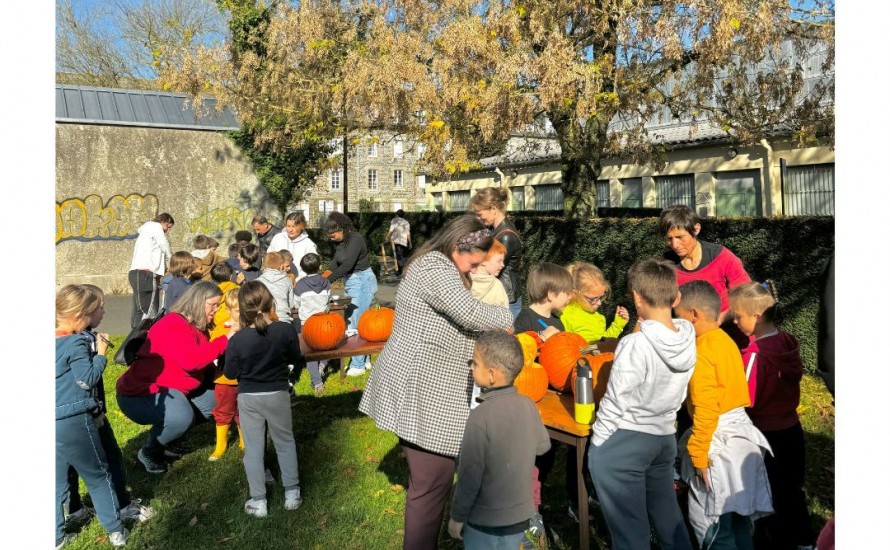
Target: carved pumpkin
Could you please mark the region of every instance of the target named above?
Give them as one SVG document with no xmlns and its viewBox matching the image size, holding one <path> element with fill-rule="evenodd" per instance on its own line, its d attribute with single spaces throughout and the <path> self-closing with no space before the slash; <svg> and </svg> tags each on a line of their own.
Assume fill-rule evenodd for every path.
<svg viewBox="0 0 890 550">
<path fill-rule="evenodd" d="M 521 333 L 515 336 L 521 345 L 523 356 L 523 364 L 526 365 L 533 362 L 537 356 L 538 352 L 538 346 L 534 339 L 526 333 Z"/>
<path fill-rule="evenodd" d="M 609 352 L 596 355 L 585 354 L 584 356 L 590 365 L 591 369 L 594 403 L 598 406 L 600 401 L 606 390 L 609 376 L 614 359 L 614 353 Z M 571 391 L 574 391 L 576 375 L 577 375 L 577 360 L 576 367 L 572 370 L 570 384 Z"/>
<path fill-rule="evenodd" d="M 328 313 L 318 313 L 309 317 L 303 325 L 302 330 L 303 339 L 310 348 L 314 350 L 328 350 L 337 348 L 345 336 L 346 324 L 344 319 L 339 313 L 332 312 Z"/>
<path fill-rule="evenodd" d="M 394 309 L 383 307 L 378 306 L 367 310 L 360 316 L 357 329 L 360 336 L 367 341 L 372 342 L 378 342 L 387 340 L 391 334 L 393 326 L 394 314 Z"/>
<path fill-rule="evenodd" d="M 581 349 L 588 345 L 586 341 L 581 335 L 571 332 L 560 332 L 547 339 L 541 348 L 539 356 L 539 362 L 547 373 L 550 385 L 559 391 L 573 392 L 573 387 L 570 378 L 577 361 L 581 356 Z"/>
<path fill-rule="evenodd" d="M 517 388 L 519 393 L 527 396 L 535 402 L 540 401 L 546 393 L 548 385 L 548 377 L 542 366 L 537 363 L 529 362 L 524 365 L 521 371 L 514 381 L 514 384 Z"/>
</svg>

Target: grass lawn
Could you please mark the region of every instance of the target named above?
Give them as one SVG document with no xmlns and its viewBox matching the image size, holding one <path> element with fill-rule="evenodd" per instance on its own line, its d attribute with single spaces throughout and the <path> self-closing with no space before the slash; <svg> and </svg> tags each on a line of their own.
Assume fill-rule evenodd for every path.
<svg viewBox="0 0 890 550">
<path fill-rule="evenodd" d="M 407 467 L 393 434 L 376 429 L 372 421 L 357 410 L 366 377 L 339 382 L 339 375 L 330 375 L 325 396 L 314 397 L 305 369 L 297 387 L 298 398 L 293 413 L 304 505 L 296 511 L 283 510 L 283 490 L 279 483 L 269 489 L 269 516 L 262 520 L 245 515 L 242 510 L 248 491 L 235 433 L 230 433 L 230 446 L 221 461 L 207 462 L 216 438 L 212 421 L 195 426 L 181 442 L 189 452 L 164 475 L 148 475 L 135 456 L 144 439 L 146 427 L 134 424 L 119 411 L 114 394 L 115 381 L 125 368 L 110 361 L 104 377 L 108 396 L 109 418 L 121 447 L 132 493 L 155 507 L 156 517 L 133 530 L 127 549 L 208 549 L 223 548 L 378 549 L 401 548 Z M 815 529 L 834 513 L 834 406 L 821 380 L 806 376 L 803 385 L 802 414 L 808 449 L 807 488 Z M 565 452 L 559 449 L 556 465 L 543 489 L 545 524 L 560 536 L 558 547 L 577 548 L 577 525 L 566 514 L 567 503 L 563 483 Z M 107 537 L 96 519 L 83 529 L 69 549 L 93 548 L 100 543 L 107 544 Z M 442 530 L 439 548 L 462 548 Z M 593 547 L 604 541 L 594 532 Z M 123 337 L 111 338 L 118 346 Z"/>
</svg>

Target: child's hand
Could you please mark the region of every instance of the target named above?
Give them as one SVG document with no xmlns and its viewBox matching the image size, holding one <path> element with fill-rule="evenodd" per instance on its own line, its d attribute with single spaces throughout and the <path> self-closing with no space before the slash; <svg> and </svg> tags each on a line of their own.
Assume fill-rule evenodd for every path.
<svg viewBox="0 0 890 550">
<path fill-rule="evenodd" d="M 615 312 L 616 316 L 620 317 L 626 321 L 630 320 L 629 319 L 629 314 L 628 310 L 624 307 L 622 306 L 617 306 Z"/>
<path fill-rule="evenodd" d="M 105 355 L 107 350 L 108 346 L 107 342 L 109 338 L 109 334 L 105 333 L 98 333 L 96 341 L 96 350 L 99 355 Z"/>
<path fill-rule="evenodd" d="M 562 331 L 552 326 L 548 326 L 546 329 L 539 333 L 542 340 L 546 341 L 550 337 Z"/>
<path fill-rule="evenodd" d="M 449 523 L 448 528 L 450 536 L 456 539 L 462 540 L 461 532 L 463 528 L 464 524 L 461 522 L 457 522 L 453 519 L 449 519 Z"/>
<path fill-rule="evenodd" d="M 236 278 L 236 283 L 240 285 L 241 284 L 243 284 L 245 278 L 243 272 L 239 272 Z"/>
<path fill-rule="evenodd" d="M 696 473 L 698 477 L 702 479 L 708 492 L 711 492 L 711 487 L 708 470 L 707 468 L 696 468 Z"/>
</svg>

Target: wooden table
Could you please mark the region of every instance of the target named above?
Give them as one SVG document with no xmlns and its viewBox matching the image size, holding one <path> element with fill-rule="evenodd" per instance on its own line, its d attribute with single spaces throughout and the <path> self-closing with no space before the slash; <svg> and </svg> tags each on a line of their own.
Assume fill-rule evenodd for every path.
<svg viewBox="0 0 890 550">
<path fill-rule="evenodd" d="M 586 461 L 586 450 L 591 431 L 591 425 L 577 423 L 574 419 L 574 396 L 569 393 L 561 394 L 549 389 L 543 399 L 536 404 L 543 422 L 551 439 L 564 443 L 574 448 L 576 456 L 579 533 L 579 548 L 585 550 L 590 548 L 588 494 L 583 472 L 583 468 Z M 605 339 L 595 343 L 601 352 L 614 352 L 618 339 Z"/>
<path fill-rule="evenodd" d="M 338 360 L 349 357 L 375 354 L 380 352 L 383 348 L 386 342 L 369 342 L 357 335 L 344 339 L 337 348 L 330 350 L 312 350 L 306 344 L 301 333 L 299 336 L 300 349 L 303 356 L 306 361 L 318 361 L 335 359 Z M 345 379 L 346 368 L 345 363 L 341 361 L 339 369 L 340 373 L 341 381 Z"/>
</svg>

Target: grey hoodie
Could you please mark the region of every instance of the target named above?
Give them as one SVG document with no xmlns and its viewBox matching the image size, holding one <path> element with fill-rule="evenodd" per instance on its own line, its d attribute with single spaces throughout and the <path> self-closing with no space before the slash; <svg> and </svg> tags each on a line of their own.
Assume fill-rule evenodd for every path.
<svg viewBox="0 0 890 550">
<path fill-rule="evenodd" d="M 592 445 L 601 446 L 618 428 L 658 435 L 669 435 L 675 433 L 676 414 L 686 396 L 687 387 L 696 361 L 695 330 L 690 322 L 674 318 L 673 323 L 679 332 L 673 332 L 657 321 L 642 321 L 640 332 L 627 336 L 620 341 L 615 353 L 616 357 L 610 374 L 606 392 L 600 403 L 593 428 Z"/>
<path fill-rule="evenodd" d="M 265 269 L 257 279 L 267 287 L 275 300 L 275 309 L 279 320 L 289 323 L 294 319 L 290 311 L 294 305 L 294 296 L 292 283 L 285 272 L 273 269 Z"/>
</svg>

